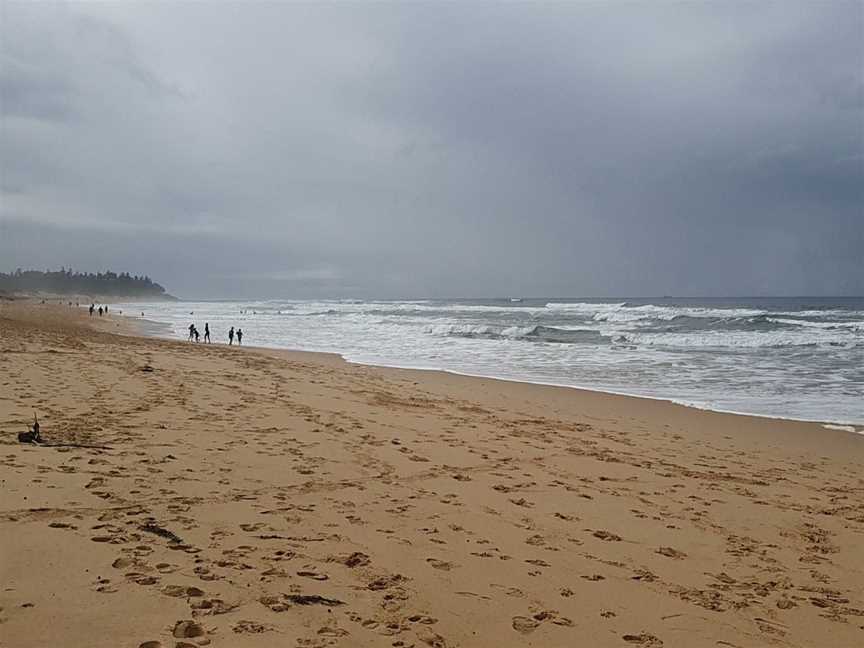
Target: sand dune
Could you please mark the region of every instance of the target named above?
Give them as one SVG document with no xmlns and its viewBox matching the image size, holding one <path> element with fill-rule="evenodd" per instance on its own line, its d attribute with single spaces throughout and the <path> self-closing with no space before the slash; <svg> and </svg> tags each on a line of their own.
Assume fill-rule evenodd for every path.
<svg viewBox="0 0 864 648">
<path fill-rule="evenodd" d="M 864 436 L 807 424 L 703 412 L 662 402 L 442 374 L 349 365 L 332 356 L 186 344 L 131 336 L 127 323 L 114 316 L 93 321 L 72 308 L 4 303 L 0 307 L 0 486 L 0 645 L 5 647 L 378 646 L 815 647 L 864 646 Z M 35 410 L 51 448 L 18 444 Z"/>
</svg>

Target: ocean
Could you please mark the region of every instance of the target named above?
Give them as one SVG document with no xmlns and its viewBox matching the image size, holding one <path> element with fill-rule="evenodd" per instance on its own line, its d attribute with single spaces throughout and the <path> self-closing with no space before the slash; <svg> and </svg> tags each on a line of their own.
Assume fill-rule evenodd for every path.
<svg viewBox="0 0 864 648">
<path fill-rule="evenodd" d="M 338 353 L 350 362 L 397 367 L 446 370 L 452 372 L 666 399 L 700 408 L 842 424 L 864 424 L 864 298 L 597 299 L 525 298 L 381 301 L 365 300 L 273 300 L 114 304 L 111 309 L 163 324 L 163 336 L 186 339 L 190 322 L 202 332 L 208 322 L 215 342 L 226 343 L 229 326 L 243 328 L 245 345 Z"/>
</svg>

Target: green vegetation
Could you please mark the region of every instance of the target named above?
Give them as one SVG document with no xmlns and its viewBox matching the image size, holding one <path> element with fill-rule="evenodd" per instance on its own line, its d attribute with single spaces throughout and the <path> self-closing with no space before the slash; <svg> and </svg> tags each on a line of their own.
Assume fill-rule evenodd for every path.
<svg viewBox="0 0 864 648">
<path fill-rule="evenodd" d="M 151 297 L 157 299 L 171 299 L 163 287 L 146 276 L 133 276 L 128 273 L 116 273 L 109 271 L 102 273 L 82 273 L 63 268 L 58 271 L 19 270 L 12 273 L 0 273 L 0 291 L 12 293 L 16 292 L 113 296 L 140 297 Z"/>
</svg>

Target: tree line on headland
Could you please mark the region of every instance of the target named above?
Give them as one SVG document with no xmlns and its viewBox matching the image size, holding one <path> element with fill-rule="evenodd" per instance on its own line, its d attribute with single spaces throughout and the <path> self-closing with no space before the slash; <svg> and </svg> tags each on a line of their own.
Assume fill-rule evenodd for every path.
<svg viewBox="0 0 864 648">
<path fill-rule="evenodd" d="M 161 285 L 152 281 L 148 276 L 134 276 L 126 272 L 120 274 L 111 271 L 92 273 L 73 272 L 73 270 L 62 268 L 57 271 L 22 270 L 20 268 L 10 274 L 0 272 L 0 291 L 12 293 L 17 292 L 36 292 L 56 294 L 143 297 L 150 297 L 158 299 L 172 299 Z"/>
</svg>

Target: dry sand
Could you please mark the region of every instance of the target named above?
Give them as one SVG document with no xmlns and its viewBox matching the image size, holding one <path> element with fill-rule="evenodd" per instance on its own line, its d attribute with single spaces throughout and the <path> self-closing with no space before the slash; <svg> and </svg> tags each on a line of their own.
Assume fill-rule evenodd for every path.
<svg viewBox="0 0 864 648">
<path fill-rule="evenodd" d="M 864 437 L 807 424 L 704 412 L 656 401 L 426 372 L 355 366 L 331 356 L 198 345 L 126 336 L 121 318 L 90 319 L 75 309 L 4 302 L 0 306 L 0 488 L 0 646 L 7 647 L 381 646 L 724 647 L 864 646 Z M 29 447 L 16 442 L 37 409 L 48 442 L 106 447 Z"/>
</svg>

